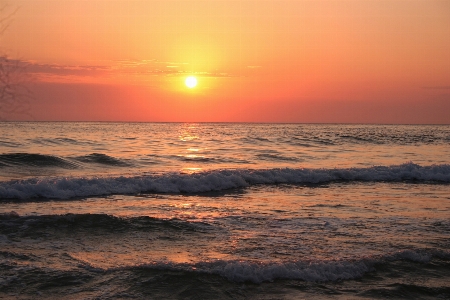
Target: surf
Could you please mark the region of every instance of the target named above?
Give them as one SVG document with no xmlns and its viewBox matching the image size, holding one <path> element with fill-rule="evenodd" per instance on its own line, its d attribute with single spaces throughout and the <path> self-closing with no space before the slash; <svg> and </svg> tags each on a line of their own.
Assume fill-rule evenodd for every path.
<svg viewBox="0 0 450 300">
<path fill-rule="evenodd" d="M 257 170 L 247 169 L 225 170 L 215 170 L 190 174 L 182 173 L 165 173 L 157 175 L 144 175 L 108 177 L 50 177 L 8 181 L 0 182 L 0 199 L 28 199 L 32 198 L 51 199 L 66 199 L 84 197 L 102 196 L 116 194 L 163 193 L 183 194 L 211 192 L 248 187 L 255 185 L 290 184 L 324 184 L 334 182 L 401 182 L 424 183 L 450 183 L 450 165 L 445 164 L 425 166 L 412 163 L 406 163 L 401 165 L 385 166 L 376 166 L 364 168 L 344 168 L 320 169 L 302 168 L 298 169 L 288 168 L 263 169 Z"/>
</svg>

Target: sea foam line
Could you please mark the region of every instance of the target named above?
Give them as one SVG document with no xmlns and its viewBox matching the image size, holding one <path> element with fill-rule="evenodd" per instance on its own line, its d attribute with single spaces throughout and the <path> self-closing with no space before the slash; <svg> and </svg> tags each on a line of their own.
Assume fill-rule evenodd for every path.
<svg viewBox="0 0 450 300">
<path fill-rule="evenodd" d="M 410 249 L 405 249 L 397 252 L 380 255 L 362 257 L 351 260 L 340 259 L 320 261 L 306 260 L 279 262 L 260 262 L 229 260 L 220 260 L 205 261 L 194 263 L 177 263 L 169 261 L 155 261 L 150 263 L 137 265 L 108 268 L 101 268 L 79 259 L 80 267 L 97 272 L 105 272 L 117 270 L 132 269 L 144 269 L 171 270 L 191 272 L 195 272 L 218 275 L 224 277 L 233 282 L 244 282 L 249 281 L 255 283 L 260 283 L 270 281 L 277 279 L 287 279 L 302 280 L 312 282 L 325 282 L 361 278 L 365 274 L 375 270 L 375 266 L 379 264 L 387 264 L 397 261 L 407 261 L 427 264 L 433 257 L 445 259 L 450 259 L 450 253 L 446 251 L 430 249 L 425 250 L 421 249 L 414 250 Z"/>
<path fill-rule="evenodd" d="M 127 177 L 79 178 L 40 178 L 14 181 L 0 182 L 0 199 L 27 199 L 32 198 L 63 199 L 118 194 L 135 194 L 144 192 L 159 193 L 199 193 L 246 187 L 258 184 L 275 184 L 279 183 L 304 184 L 316 184 L 340 181 L 351 182 L 355 181 L 372 182 L 396 182 L 405 181 L 450 183 L 450 165 L 440 165 L 422 166 L 410 163 L 400 165 L 390 166 L 378 166 L 363 168 L 307 169 L 293 169 L 289 168 L 281 169 L 251 170 L 246 169 L 234 170 L 220 170 L 191 174 L 170 174 Z"/>
</svg>

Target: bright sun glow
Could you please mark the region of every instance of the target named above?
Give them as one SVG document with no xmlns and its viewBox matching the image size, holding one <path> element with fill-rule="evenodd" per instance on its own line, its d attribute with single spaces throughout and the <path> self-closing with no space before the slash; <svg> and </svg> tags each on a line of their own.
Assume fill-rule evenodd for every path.
<svg viewBox="0 0 450 300">
<path fill-rule="evenodd" d="M 188 88 L 194 88 L 197 84 L 197 80 L 194 76 L 190 76 L 186 78 L 185 83 Z"/>
</svg>

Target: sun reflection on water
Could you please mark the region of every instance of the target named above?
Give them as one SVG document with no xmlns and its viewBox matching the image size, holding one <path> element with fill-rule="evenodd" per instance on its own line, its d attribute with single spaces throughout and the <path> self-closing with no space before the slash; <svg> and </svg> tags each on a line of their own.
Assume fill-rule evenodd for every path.
<svg viewBox="0 0 450 300">
<path fill-rule="evenodd" d="M 181 135 L 179 136 L 179 140 L 184 141 L 190 141 L 194 140 L 199 139 L 199 137 L 195 135 L 185 134 L 187 135 Z"/>
<path fill-rule="evenodd" d="M 204 169 L 200 167 L 186 167 L 182 169 L 183 171 L 183 173 L 190 174 L 201 172 Z"/>
</svg>

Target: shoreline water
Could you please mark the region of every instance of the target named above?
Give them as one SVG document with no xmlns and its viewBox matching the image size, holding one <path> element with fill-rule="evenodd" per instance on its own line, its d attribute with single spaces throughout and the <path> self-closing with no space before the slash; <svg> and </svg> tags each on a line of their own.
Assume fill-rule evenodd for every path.
<svg viewBox="0 0 450 300">
<path fill-rule="evenodd" d="M 262 124 L 117 124 L 63 123 L 55 127 L 48 123 L 0 123 L 0 287 L 0 297 L 8 299 L 55 298 L 66 296 L 73 299 L 100 298 L 138 298 L 299 299 L 308 297 L 338 299 L 391 298 L 450 298 L 450 145 L 450 126 L 343 126 Z"/>
</svg>

